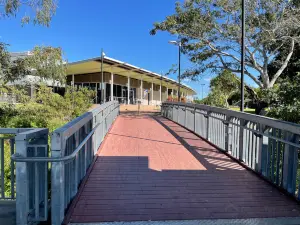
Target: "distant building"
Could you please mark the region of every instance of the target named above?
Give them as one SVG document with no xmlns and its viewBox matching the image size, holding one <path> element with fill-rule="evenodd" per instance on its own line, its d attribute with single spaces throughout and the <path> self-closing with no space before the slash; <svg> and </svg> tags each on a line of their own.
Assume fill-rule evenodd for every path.
<svg viewBox="0 0 300 225">
<path fill-rule="evenodd" d="M 100 57 L 69 63 L 67 69 L 67 83 L 75 86 L 76 87 L 87 87 L 94 90 L 97 90 L 97 103 L 108 101 L 113 98 L 118 99 L 121 104 L 136 104 L 139 100 L 144 105 L 158 105 L 167 100 L 168 96 L 177 97 L 178 84 L 175 80 L 162 76 L 159 74 L 137 67 L 121 61 L 104 56 L 103 59 L 103 65 Z M 193 89 L 186 85 L 181 84 L 180 88 L 181 96 L 186 98 L 190 102 L 196 93 Z M 103 87 L 101 87 L 102 77 L 101 68 L 103 68 Z"/>
<path fill-rule="evenodd" d="M 20 79 L 12 82 L 9 82 L 5 85 L 12 86 L 17 86 L 19 85 L 25 87 L 27 91 L 29 96 L 32 97 L 34 94 L 34 87 L 42 82 L 48 86 L 48 87 L 52 87 L 54 91 L 58 93 L 63 94 L 64 90 L 64 86 L 59 83 L 61 82 L 50 80 L 41 79 L 39 76 L 34 75 L 34 70 L 33 68 L 33 73 L 31 74 L 26 75 Z M 24 52 L 11 52 L 10 55 L 12 60 L 15 60 L 20 58 L 24 59 L 32 54 L 29 50 Z M 9 94 L 5 93 L 0 93 L 0 102 L 5 102 L 10 101 L 15 102 L 16 100 L 14 97 Z"/>
</svg>

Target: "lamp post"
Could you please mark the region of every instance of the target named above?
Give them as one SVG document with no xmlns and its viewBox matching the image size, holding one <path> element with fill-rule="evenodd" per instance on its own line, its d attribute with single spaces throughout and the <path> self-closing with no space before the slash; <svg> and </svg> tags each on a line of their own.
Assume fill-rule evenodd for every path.
<svg viewBox="0 0 300 225">
<path fill-rule="evenodd" d="M 101 103 L 104 103 L 105 102 L 104 95 L 104 84 L 103 80 L 104 82 L 103 77 L 103 62 L 105 55 L 104 51 L 103 50 L 102 48 L 101 50 Z"/>
<path fill-rule="evenodd" d="M 178 66 L 179 64 L 178 69 L 178 100 L 180 103 L 181 99 L 180 89 L 181 83 L 181 50 L 182 46 L 181 41 L 169 41 L 170 45 L 171 44 L 177 45 L 179 50 L 178 61 Z"/>
<path fill-rule="evenodd" d="M 241 49 L 241 100 L 240 111 L 243 112 L 244 110 L 244 79 L 245 61 L 245 0 L 242 0 L 242 32 Z"/>
<path fill-rule="evenodd" d="M 204 94 L 203 89 L 205 85 L 206 84 L 201 84 L 202 88 L 202 101 L 204 98 Z"/>
</svg>

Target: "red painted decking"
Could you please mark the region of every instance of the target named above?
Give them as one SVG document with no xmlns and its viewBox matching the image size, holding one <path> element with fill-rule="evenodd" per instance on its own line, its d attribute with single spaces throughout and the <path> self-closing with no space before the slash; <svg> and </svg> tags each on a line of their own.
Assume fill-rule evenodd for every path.
<svg viewBox="0 0 300 225">
<path fill-rule="evenodd" d="M 297 203 L 284 195 L 264 181 L 235 162 L 190 132 L 176 124 L 162 117 L 145 115 L 140 116 L 128 115 L 121 115 L 115 122 L 104 143 L 98 153 L 97 159 L 86 181 L 81 187 L 81 191 L 69 211 L 67 217 L 68 222 L 80 223 L 108 221 L 134 221 L 165 220 L 227 218 L 252 218 L 293 217 L 300 216 L 300 209 Z"/>
</svg>

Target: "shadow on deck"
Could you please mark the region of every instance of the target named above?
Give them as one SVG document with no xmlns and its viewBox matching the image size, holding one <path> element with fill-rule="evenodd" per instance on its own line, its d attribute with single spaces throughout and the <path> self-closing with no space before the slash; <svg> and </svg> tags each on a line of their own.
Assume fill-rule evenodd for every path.
<svg viewBox="0 0 300 225">
<path fill-rule="evenodd" d="M 111 221 L 142 221 L 228 219 L 300 217 L 300 208 L 297 203 L 277 190 L 266 182 L 247 170 L 224 154 L 184 128 L 168 120 L 156 115 L 142 115 L 138 116 L 130 114 L 119 116 L 100 149 L 96 160 L 86 180 L 81 186 L 79 193 L 73 202 L 64 223 L 81 223 Z"/>
</svg>

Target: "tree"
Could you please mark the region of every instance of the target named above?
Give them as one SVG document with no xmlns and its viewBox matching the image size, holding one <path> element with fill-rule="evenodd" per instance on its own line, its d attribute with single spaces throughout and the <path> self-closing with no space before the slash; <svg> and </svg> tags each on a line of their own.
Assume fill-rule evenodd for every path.
<svg viewBox="0 0 300 225">
<path fill-rule="evenodd" d="M 241 15 L 240 17 L 241 0 L 189 0 L 181 4 L 176 2 L 176 13 L 167 17 L 164 22 L 155 23 L 153 28 L 149 34 L 155 35 L 157 31 L 167 31 L 175 36 L 177 34 L 183 45 L 183 52 L 195 63 L 195 67 L 186 71 L 185 75 L 194 78 L 206 71 L 215 72 L 226 69 L 232 72 L 240 73 L 241 33 Z M 295 43 L 299 43 L 299 39 L 298 31 L 300 27 L 300 10 L 299 5 L 287 0 L 259 0 L 257 1 L 246 1 L 246 46 L 245 73 L 260 87 L 266 89 L 273 87 L 275 83 L 287 66 L 291 58 L 294 51 Z M 268 70 L 268 65 L 279 52 L 283 46 L 288 46 L 288 53 L 278 62 L 279 68 L 271 79 Z M 257 74 L 262 78 L 259 80 Z"/>
<path fill-rule="evenodd" d="M 7 49 L 7 44 L 1 43 L 0 41 L 0 84 L 1 86 L 1 82 L 8 83 L 6 82 L 18 80 L 23 77 L 27 74 L 29 73 L 25 61 L 22 59 L 17 59 L 13 60 L 10 55 Z"/>
<path fill-rule="evenodd" d="M 7 45 L 0 43 L 0 80 L 5 83 L 9 82 L 13 82 L 22 78 L 27 75 L 35 75 L 41 78 L 41 81 L 47 81 L 52 80 L 53 82 L 58 81 L 61 83 L 65 83 L 66 67 L 66 61 L 63 56 L 61 48 L 47 47 L 40 47 L 38 46 L 33 49 L 28 57 L 22 58 L 12 59 L 6 47 Z"/>
<path fill-rule="evenodd" d="M 300 123 L 300 102 L 299 98 L 300 92 L 300 73 L 297 74 L 297 75 L 293 77 L 293 79 L 288 78 L 284 79 L 282 83 L 277 87 L 272 99 L 272 103 L 270 104 L 270 108 L 267 114 L 268 116 L 277 118 L 283 120 L 298 123 Z"/>
<path fill-rule="evenodd" d="M 30 22 L 32 22 L 39 25 L 46 26 L 48 27 L 52 18 L 56 12 L 57 4 L 56 0 L 28 0 L 24 1 L 20 0 L 0 0 L 0 18 L 2 18 L 14 16 L 20 11 L 25 11 L 25 15 L 23 16 L 21 20 L 22 24 L 26 24 Z"/>
<path fill-rule="evenodd" d="M 224 70 L 224 71 L 210 81 L 210 87 L 212 91 L 212 92 L 221 93 L 222 93 L 222 99 L 224 99 L 224 101 L 225 107 L 229 107 L 228 100 L 231 96 L 237 92 L 239 92 L 240 80 L 236 75 L 231 72 L 227 70 Z"/>
<path fill-rule="evenodd" d="M 297 76 L 298 72 L 300 72 L 300 45 L 296 43 L 294 52 L 286 68 L 282 73 L 280 77 L 282 79 L 288 78 L 293 79 L 293 77 Z M 272 77 L 276 74 L 276 72 L 279 68 L 280 67 L 280 63 L 287 54 L 288 53 L 288 49 L 287 47 L 283 47 L 280 51 L 279 53 L 274 59 L 268 66 L 269 76 Z"/>
<path fill-rule="evenodd" d="M 52 80 L 53 82 L 58 81 L 61 83 L 65 83 L 66 75 L 66 60 L 64 59 L 62 49 L 48 46 L 44 47 L 37 46 L 31 51 L 31 55 L 27 58 L 25 59 L 26 61 L 27 67 L 31 69 L 33 74 L 43 79 L 44 80 Z"/>
</svg>

